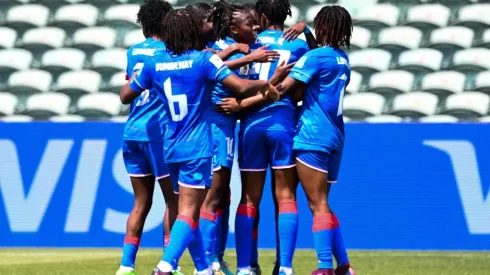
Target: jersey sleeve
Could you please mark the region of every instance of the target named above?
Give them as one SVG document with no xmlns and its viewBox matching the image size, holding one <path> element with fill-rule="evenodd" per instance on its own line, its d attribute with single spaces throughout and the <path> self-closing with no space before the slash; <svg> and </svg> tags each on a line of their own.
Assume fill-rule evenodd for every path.
<svg viewBox="0 0 490 275">
<path fill-rule="evenodd" d="M 314 78 L 317 73 L 319 69 L 319 64 L 318 59 L 313 56 L 309 52 L 302 56 L 297 62 L 291 71 L 289 77 L 307 84 Z"/>
<path fill-rule="evenodd" d="M 145 90 L 151 89 L 152 87 L 152 80 L 151 76 L 153 68 L 154 68 L 153 63 L 151 59 L 148 59 L 143 65 L 139 72 L 129 85 L 129 87 L 133 90 L 137 92 L 142 92 Z"/>
<path fill-rule="evenodd" d="M 204 60 L 204 66 L 207 78 L 213 81 L 220 82 L 227 77 L 233 73 L 216 54 L 210 53 L 209 52 L 204 55 L 205 62 Z"/>
</svg>

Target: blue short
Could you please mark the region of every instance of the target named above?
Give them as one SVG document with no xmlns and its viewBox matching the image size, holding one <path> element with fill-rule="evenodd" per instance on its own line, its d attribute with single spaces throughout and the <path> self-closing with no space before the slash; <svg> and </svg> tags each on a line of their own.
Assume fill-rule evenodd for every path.
<svg viewBox="0 0 490 275">
<path fill-rule="evenodd" d="M 219 125 L 212 123 L 213 145 L 213 170 L 216 171 L 220 169 L 221 167 L 225 167 L 231 170 L 233 165 L 234 156 L 235 150 L 235 131 L 234 127 Z"/>
<path fill-rule="evenodd" d="M 164 178 L 169 176 L 169 171 L 164 159 L 164 146 L 162 142 L 135 141 L 129 140 L 124 140 L 122 148 L 124 162 L 129 176 L 134 177 L 142 177 L 154 175 L 156 179 Z"/>
<path fill-rule="evenodd" d="M 283 169 L 290 168 L 295 166 L 293 144 L 294 131 L 257 129 L 248 129 L 240 133 L 239 140 L 239 166 L 241 171 L 265 171 L 270 165 L 272 169 Z"/>
<path fill-rule="evenodd" d="M 333 151 L 328 153 L 320 151 L 310 151 L 296 150 L 296 160 L 309 167 L 316 170 L 321 172 L 328 173 L 328 182 L 331 183 L 337 182 L 341 161 L 342 155 L 342 151 L 333 150 Z"/>
<path fill-rule="evenodd" d="M 181 186 L 199 189 L 203 189 L 211 187 L 213 171 L 212 167 L 213 163 L 212 161 L 212 157 L 208 157 L 204 158 L 199 158 L 185 161 L 168 163 L 169 169 L 174 190 L 177 194 L 179 189 L 179 185 Z"/>
</svg>

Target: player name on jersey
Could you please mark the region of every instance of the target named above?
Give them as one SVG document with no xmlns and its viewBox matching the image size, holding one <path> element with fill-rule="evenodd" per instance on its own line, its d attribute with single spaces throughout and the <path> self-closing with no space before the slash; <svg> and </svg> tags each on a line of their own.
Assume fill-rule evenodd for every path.
<svg viewBox="0 0 490 275">
<path fill-rule="evenodd" d="M 140 48 L 138 49 L 133 49 L 132 54 L 133 55 L 142 55 L 153 56 L 155 51 L 155 49 L 145 49 Z"/>
<path fill-rule="evenodd" d="M 156 71 L 170 71 L 183 69 L 187 69 L 192 68 L 193 60 L 183 60 L 185 61 L 172 62 L 160 63 L 156 63 L 155 68 L 156 66 Z"/>
</svg>

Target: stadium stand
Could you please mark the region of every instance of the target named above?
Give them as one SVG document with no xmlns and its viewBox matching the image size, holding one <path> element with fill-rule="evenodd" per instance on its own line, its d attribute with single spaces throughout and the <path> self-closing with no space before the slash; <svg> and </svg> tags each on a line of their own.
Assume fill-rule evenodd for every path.
<svg viewBox="0 0 490 275">
<path fill-rule="evenodd" d="M 344 102 L 345 121 L 365 121 L 371 123 L 394 123 L 406 121 L 418 121 L 426 123 L 468 121 L 490 122 L 490 0 L 402 0 L 292 0 L 292 16 L 285 22 L 289 27 L 301 19 L 311 25 L 316 14 L 323 5 L 336 3 L 345 6 L 352 14 L 355 24 L 349 57 L 353 71 Z M 49 120 L 59 122 L 108 119 L 112 121 L 124 121 L 128 109 L 121 106 L 117 95 L 120 87 L 125 84 L 126 48 L 145 39 L 135 21 L 139 0 L 1 0 L 0 8 L 0 121 Z M 196 0 L 170 0 L 171 5 L 182 7 Z"/>
</svg>

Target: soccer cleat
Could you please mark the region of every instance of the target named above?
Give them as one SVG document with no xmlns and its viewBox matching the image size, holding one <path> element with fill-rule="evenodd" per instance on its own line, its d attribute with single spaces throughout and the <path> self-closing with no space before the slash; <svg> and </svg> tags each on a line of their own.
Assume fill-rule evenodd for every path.
<svg viewBox="0 0 490 275">
<path fill-rule="evenodd" d="M 261 275 L 261 269 L 259 265 L 258 264 L 251 267 L 251 275 Z"/>
<path fill-rule="evenodd" d="M 272 273 L 272 275 L 279 275 L 279 272 L 280 266 L 277 261 L 275 262 L 274 263 L 274 267 Z"/>
<path fill-rule="evenodd" d="M 234 273 L 230 270 L 229 265 L 229 263 L 225 261 L 221 261 L 223 262 L 220 262 L 220 270 L 223 274 L 228 275 L 234 275 Z"/>
<path fill-rule="evenodd" d="M 318 269 L 314 271 L 310 274 L 313 275 L 335 275 L 335 273 L 333 269 Z"/>
<path fill-rule="evenodd" d="M 134 270 L 130 271 L 126 270 L 120 268 L 116 273 L 116 275 L 137 275 L 137 274 Z"/>
<path fill-rule="evenodd" d="M 161 271 L 158 267 L 155 267 L 155 268 L 151 274 L 152 275 L 173 275 L 173 273 L 171 272 L 165 272 Z"/>
<path fill-rule="evenodd" d="M 185 275 L 180 271 L 180 267 L 176 270 L 172 271 L 172 274 L 175 275 Z"/>
<path fill-rule="evenodd" d="M 356 274 L 355 270 L 351 267 L 349 263 L 345 264 L 341 266 L 338 266 L 335 270 L 335 275 L 356 275 Z"/>
</svg>

